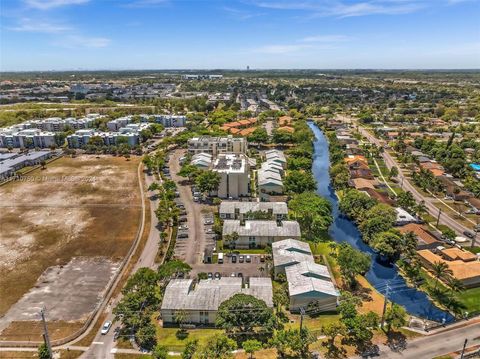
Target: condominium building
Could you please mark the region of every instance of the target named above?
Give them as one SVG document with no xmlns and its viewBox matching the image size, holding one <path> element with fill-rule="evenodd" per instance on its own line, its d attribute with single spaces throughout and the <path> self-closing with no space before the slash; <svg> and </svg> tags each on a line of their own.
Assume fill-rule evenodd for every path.
<svg viewBox="0 0 480 359">
<path fill-rule="evenodd" d="M 184 323 L 193 324 L 214 325 L 216 318 L 218 309 L 221 304 L 236 294 L 241 293 L 253 296 L 264 301 L 268 307 L 273 308 L 273 292 L 272 283 L 270 278 L 261 278 L 251 277 L 248 282 L 244 287 L 242 278 L 234 277 L 223 277 L 219 279 L 213 279 L 201 280 L 197 282 L 192 279 L 174 279 L 170 281 L 165 290 L 161 307 L 161 315 L 164 326 L 169 326 L 178 325 L 176 318 L 176 314 L 180 312 L 185 315 Z"/>
<path fill-rule="evenodd" d="M 9 147 L 14 148 L 47 148 L 55 146 L 55 134 L 52 132 L 48 132 L 40 130 L 35 128 L 19 130 L 13 126 L 9 128 L 0 130 L 0 147 L 7 148 Z"/>
<path fill-rule="evenodd" d="M 92 137 L 100 137 L 103 141 L 104 145 L 109 146 L 115 145 L 119 144 L 119 139 L 125 140 L 128 145 L 133 147 L 139 144 L 140 137 L 137 131 L 116 132 L 101 132 L 90 129 L 88 130 L 80 130 L 71 135 L 67 136 L 67 142 L 69 148 L 82 148 L 88 144 Z"/>
<path fill-rule="evenodd" d="M 185 127 L 186 123 L 186 116 L 180 115 L 153 115 L 154 118 L 156 123 L 158 123 L 162 125 L 166 128 L 175 127 Z"/>
<path fill-rule="evenodd" d="M 235 248 L 243 249 L 263 247 L 269 244 L 289 238 L 300 239 L 301 235 L 300 227 L 297 221 L 255 220 L 247 220 L 243 221 L 237 220 L 225 220 L 223 224 L 223 236 L 231 235 L 235 232 L 238 236 L 238 239 L 234 242 Z"/>
<path fill-rule="evenodd" d="M 333 282 L 332 277 L 327 266 L 315 263 L 309 244 L 304 242 L 292 239 L 288 239 L 272 243 L 272 251 L 275 276 L 284 275 L 288 284 L 288 288 L 290 301 L 289 310 L 292 312 L 298 312 L 303 308 L 307 308 L 311 303 L 315 303 L 315 308 L 321 311 L 331 311 L 336 309 L 337 304 L 340 294 Z"/>
<path fill-rule="evenodd" d="M 188 150 L 190 154 L 207 153 L 217 157 L 218 154 L 229 153 L 245 154 L 247 149 L 247 142 L 245 138 L 241 137 L 235 138 L 231 136 L 225 137 L 217 137 L 204 136 L 200 137 L 194 137 L 188 141 Z"/>
<path fill-rule="evenodd" d="M 280 220 L 286 220 L 288 216 L 288 208 L 286 202 L 252 202 L 230 201 L 222 201 L 219 208 L 219 215 L 221 219 L 236 219 L 241 220 L 248 219 L 249 215 L 256 213 L 262 213 L 266 215 L 271 215 L 271 219 Z"/>
<path fill-rule="evenodd" d="M 265 153 L 266 161 L 262 163 L 261 167 L 257 172 L 259 196 L 262 201 L 269 201 L 270 195 L 280 195 L 284 193 L 283 177 L 286 165 L 286 160 L 282 151 L 274 150 L 270 150 Z"/>
<path fill-rule="evenodd" d="M 212 170 L 216 172 L 220 175 L 220 184 L 216 193 L 219 198 L 230 198 L 235 199 L 249 195 L 250 179 L 250 167 L 248 159 L 246 155 L 229 153 L 227 154 L 219 154 L 213 164 Z"/>
</svg>

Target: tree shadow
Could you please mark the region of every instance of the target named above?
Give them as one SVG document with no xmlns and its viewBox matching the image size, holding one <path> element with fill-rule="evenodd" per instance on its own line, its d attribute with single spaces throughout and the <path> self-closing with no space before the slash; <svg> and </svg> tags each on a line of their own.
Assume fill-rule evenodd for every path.
<svg viewBox="0 0 480 359">
<path fill-rule="evenodd" d="M 391 331 L 390 333 L 387 333 L 387 340 L 386 345 L 394 352 L 401 352 L 407 348 L 407 342 L 406 337 L 403 333 Z"/>
</svg>

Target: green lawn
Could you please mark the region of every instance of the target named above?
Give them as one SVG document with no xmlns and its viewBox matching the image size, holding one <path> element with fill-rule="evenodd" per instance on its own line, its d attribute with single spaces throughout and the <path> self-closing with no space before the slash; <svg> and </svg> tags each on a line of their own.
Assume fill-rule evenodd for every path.
<svg viewBox="0 0 480 359">
<path fill-rule="evenodd" d="M 191 340 L 197 339 L 200 345 L 205 344 L 208 339 L 212 336 L 216 334 L 223 333 L 224 331 L 220 329 L 197 329 L 187 330 L 188 336 L 184 339 L 178 339 L 176 335 L 178 328 L 167 328 L 157 327 L 157 341 L 168 348 L 171 351 L 182 351 L 187 343 Z"/>
<path fill-rule="evenodd" d="M 480 287 L 476 287 L 478 288 L 474 288 L 468 289 L 462 292 L 457 295 L 458 300 L 464 304 L 466 308 L 467 311 L 471 313 L 475 311 L 480 311 Z"/>
</svg>

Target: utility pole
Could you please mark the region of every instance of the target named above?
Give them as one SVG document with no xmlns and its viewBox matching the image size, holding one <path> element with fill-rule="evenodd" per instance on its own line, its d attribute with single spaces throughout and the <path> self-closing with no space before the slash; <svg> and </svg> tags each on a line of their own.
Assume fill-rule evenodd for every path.
<svg viewBox="0 0 480 359">
<path fill-rule="evenodd" d="M 460 359 L 463 359 L 464 358 L 464 354 L 468 340 L 469 339 L 465 339 L 461 355 Z"/>
<path fill-rule="evenodd" d="M 440 215 L 441 217 L 442 210 L 443 209 L 439 208 L 439 214 L 438 212 L 436 227 L 440 226 L 439 225 Z"/>
<path fill-rule="evenodd" d="M 53 359 L 53 355 L 49 337 L 48 332 L 48 330 L 45 319 L 45 308 L 42 308 L 40 312 L 41 317 L 43 325 L 44 331 L 43 335 L 44 341 L 49 353 L 49 357 Z"/>
<path fill-rule="evenodd" d="M 390 286 L 388 281 L 387 280 L 386 289 L 385 298 L 384 303 L 382 315 L 381 322 L 381 327 L 383 330 L 384 324 L 384 320 L 387 307 L 389 294 L 390 290 Z"/>
<path fill-rule="evenodd" d="M 305 310 L 302 306 L 300 309 L 301 318 L 300 319 L 300 332 L 302 332 L 303 326 L 303 319 L 305 314 Z"/>
<path fill-rule="evenodd" d="M 474 247 L 476 242 L 476 238 L 478 233 L 476 230 L 474 236 L 472 240 L 471 247 L 472 248 Z"/>
</svg>

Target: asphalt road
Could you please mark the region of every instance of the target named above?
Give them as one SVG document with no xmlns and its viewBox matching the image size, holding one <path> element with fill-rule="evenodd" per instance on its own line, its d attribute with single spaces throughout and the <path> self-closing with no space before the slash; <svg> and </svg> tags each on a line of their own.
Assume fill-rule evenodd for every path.
<svg viewBox="0 0 480 359">
<path fill-rule="evenodd" d="M 423 196 L 410 182 L 408 178 L 404 174 L 400 166 L 392 156 L 385 150 L 382 154 L 383 158 L 388 169 L 390 169 L 394 166 L 398 168 L 399 174 L 397 177 L 402 186 L 403 190 L 411 192 L 416 201 L 420 202 L 424 201 L 426 207 L 430 215 L 437 218 L 439 210 L 434 203 L 435 199 Z M 443 212 L 440 217 L 440 223 L 452 228 L 460 236 L 464 236 L 463 232 L 467 230 L 470 231 L 472 230 L 464 226 L 454 219 L 450 217 L 445 213 Z M 359 132 L 372 143 L 379 147 L 382 147 L 380 140 L 371 134 L 365 129 L 359 126 L 358 127 Z M 339 116 L 342 120 L 347 117 Z"/>
<path fill-rule="evenodd" d="M 408 342 L 406 349 L 400 352 L 391 351 L 387 346 L 380 346 L 380 353 L 379 358 L 385 359 L 414 358 L 432 358 L 461 350 L 465 339 L 468 339 L 467 347 L 471 347 L 476 345 L 480 345 L 480 323 L 476 323 L 463 327 L 430 336 L 423 337 Z"/>
</svg>

